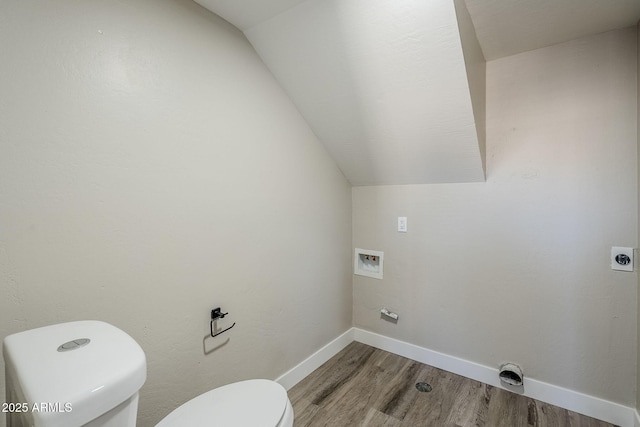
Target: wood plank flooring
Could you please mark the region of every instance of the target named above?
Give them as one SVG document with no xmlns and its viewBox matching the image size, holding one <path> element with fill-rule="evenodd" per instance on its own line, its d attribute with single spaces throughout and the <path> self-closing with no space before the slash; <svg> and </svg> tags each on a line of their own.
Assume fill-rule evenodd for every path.
<svg viewBox="0 0 640 427">
<path fill-rule="evenodd" d="M 484 426 L 489 427 L 613 427 L 610 424 L 469 379 L 396 355 L 357 342 L 353 342 L 289 391 L 289 396 L 294 408 L 295 418 L 294 427 L 309 427 L 328 426 L 335 427 L 370 426 L 415 427 L 419 426 L 454 427 Z M 429 383 L 433 388 L 431 392 L 419 392 L 414 385 L 421 381 Z"/>
</svg>

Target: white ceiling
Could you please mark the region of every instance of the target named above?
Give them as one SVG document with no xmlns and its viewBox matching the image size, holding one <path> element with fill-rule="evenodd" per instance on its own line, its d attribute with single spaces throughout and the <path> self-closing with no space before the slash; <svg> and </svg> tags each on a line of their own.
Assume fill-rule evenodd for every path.
<svg viewBox="0 0 640 427">
<path fill-rule="evenodd" d="M 306 0 L 193 0 L 201 5 L 220 16 L 238 28 L 244 31 L 281 13 Z"/>
<path fill-rule="evenodd" d="M 563 42 L 584 36 L 632 26 L 640 20 L 640 0 L 465 0 L 486 59 L 491 60 Z"/>
<path fill-rule="evenodd" d="M 465 0 L 468 9 L 475 27 L 477 36 L 487 60 L 495 59 L 559 43 L 580 37 L 635 25 L 640 19 L 640 0 Z M 194 0 L 198 3 L 222 17 L 243 31 L 269 19 L 307 0 Z"/>
<path fill-rule="evenodd" d="M 317 136 L 322 141 L 352 185 L 366 185 L 484 181 L 484 175 L 455 10 L 450 0 L 403 0 L 402 5 L 384 0 L 311 0 L 244 31 L 246 36 L 297 106 Z"/>
<path fill-rule="evenodd" d="M 353 185 L 416 184 L 446 182 L 484 181 L 484 57 L 490 60 L 558 43 L 586 35 L 634 25 L 640 18 L 640 0 L 273 0 L 194 0 L 242 30 Z"/>
</svg>

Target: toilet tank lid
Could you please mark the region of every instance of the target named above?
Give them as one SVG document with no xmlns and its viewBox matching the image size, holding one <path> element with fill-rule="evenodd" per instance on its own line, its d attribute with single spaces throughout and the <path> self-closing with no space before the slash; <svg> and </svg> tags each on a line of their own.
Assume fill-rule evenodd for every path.
<svg viewBox="0 0 640 427">
<path fill-rule="evenodd" d="M 112 409 L 132 396 L 141 388 L 146 379 L 146 359 L 143 351 L 133 338 L 116 327 L 102 321 L 77 321 L 38 328 L 7 336 L 3 343 L 3 353 L 7 372 L 19 398 L 29 405 L 35 425 L 60 426 L 81 425 Z M 39 410 L 34 411 L 33 404 Z"/>
<path fill-rule="evenodd" d="M 288 398 L 286 390 L 278 383 L 270 380 L 254 379 L 229 384 L 204 393 L 183 404 L 168 415 L 154 427 L 176 427 L 214 425 L 233 427 L 247 426 L 264 427 L 276 427 L 280 422 L 287 407 Z"/>
</svg>

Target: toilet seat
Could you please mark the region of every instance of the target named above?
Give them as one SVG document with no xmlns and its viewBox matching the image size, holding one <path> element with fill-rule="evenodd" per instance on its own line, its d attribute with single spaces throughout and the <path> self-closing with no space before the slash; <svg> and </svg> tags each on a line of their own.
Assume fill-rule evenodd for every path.
<svg viewBox="0 0 640 427">
<path fill-rule="evenodd" d="M 177 408 L 163 419 L 156 427 L 214 426 L 239 427 L 277 427 L 288 425 L 292 425 L 293 417 L 291 406 L 286 391 L 280 384 L 270 380 L 254 379 L 230 384 L 212 390 L 196 397 Z"/>
</svg>

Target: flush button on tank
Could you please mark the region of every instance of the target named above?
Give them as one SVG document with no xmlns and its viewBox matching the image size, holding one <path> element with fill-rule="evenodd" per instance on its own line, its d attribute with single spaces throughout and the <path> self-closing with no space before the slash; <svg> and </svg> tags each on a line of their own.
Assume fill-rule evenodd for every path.
<svg viewBox="0 0 640 427">
<path fill-rule="evenodd" d="M 58 352 L 62 352 L 74 350 L 89 344 L 90 340 L 91 339 L 85 338 L 81 338 L 75 340 L 69 341 L 59 346 L 57 349 Z"/>
</svg>

